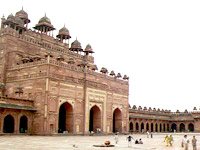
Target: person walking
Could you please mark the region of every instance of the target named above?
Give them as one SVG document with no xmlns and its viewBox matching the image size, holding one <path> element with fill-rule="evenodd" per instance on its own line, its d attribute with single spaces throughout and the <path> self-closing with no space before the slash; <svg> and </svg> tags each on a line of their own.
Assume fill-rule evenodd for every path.
<svg viewBox="0 0 200 150">
<path fill-rule="evenodd" d="M 167 147 L 168 145 L 169 147 L 169 139 L 168 135 L 166 135 L 164 141 Z"/>
<path fill-rule="evenodd" d="M 194 137 L 196 136 L 193 136 L 192 143 L 193 150 L 197 150 L 197 145 L 196 147 L 197 139 Z"/>
<path fill-rule="evenodd" d="M 114 139 L 116 144 L 118 144 L 119 138 L 117 133 L 116 132 Z"/>
<path fill-rule="evenodd" d="M 147 130 L 147 138 L 149 138 L 149 132 Z"/>
<path fill-rule="evenodd" d="M 188 150 L 189 138 L 188 140 L 187 135 L 184 135 L 184 138 L 182 140 L 182 147 L 184 147 L 184 150 Z"/>
<path fill-rule="evenodd" d="M 172 135 L 170 135 L 168 139 L 169 141 L 169 145 L 172 146 L 174 140 L 173 139 Z"/>
<path fill-rule="evenodd" d="M 131 147 L 131 142 L 133 138 L 130 134 L 127 138 L 128 142 L 128 147 Z"/>
</svg>

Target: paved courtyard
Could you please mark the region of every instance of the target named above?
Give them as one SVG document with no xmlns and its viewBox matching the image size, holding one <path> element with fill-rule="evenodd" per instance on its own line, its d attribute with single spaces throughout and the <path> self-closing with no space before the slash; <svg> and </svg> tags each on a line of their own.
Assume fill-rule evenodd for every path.
<svg viewBox="0 0 200 150">
<path fill-rule="evenodd" d="M 154 133 L 153 138 L 149 138 L 144 134 L 133 134 L 134 139 L 137 139 L 142 138 L 144 144 L 133 144 L 132 142 L 132 148 L 128 148 L 126 139 L 127 135 L 119 135 L 119 143 L 113 147 L 102 148 L 98 147 L 93 147 L 93 145 L 102 144 L 107 140 L 111 141 L 111 144 L 114 144 L 114 136 L 110 135 L 106 136 L 24 136 L 20 135 L 20 136 L 15 135 L 11 136 L 0 136 L 0 150 L 68 150 L 122 150 L 130 149 L 141 150 L 183 150 L 181 147 L 181 141 L 184 134 L 185 133 L 178 133 L 172 134 L 174 138 L 174 143 L 172 147 L 166 147 L 164 142 L 164 138 L 166 134 L 161 133 L 159 134 Z M 187 134 L 190 140 L 189 146 L 189 150 L 192 150 L 191 141 L 193 135 L 196 135 L 197 140 L 197 144 L 198 150 L 200 150 L 200 134 Z"/>
</svg>

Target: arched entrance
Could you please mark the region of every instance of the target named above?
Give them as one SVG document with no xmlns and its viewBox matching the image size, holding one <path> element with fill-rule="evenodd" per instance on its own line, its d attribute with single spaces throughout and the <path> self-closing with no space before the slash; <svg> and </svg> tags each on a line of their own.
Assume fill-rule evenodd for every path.
<svg viewBox="0 0 200 150">
<path fill-rule="evenodd" d="M 171 127 L 171 131 L 173 132 L 177 131 L 177 126 L 174 122 Z"/>
<path fill-rule="evenodd" d="M 152 126 L 154 126 L 152 122 L 151 125 L 151 132 L 154 132 L 154 127 Z"/>
<path fill-rule="evenodd" d="M 180 125 L 180 132 L 185 132 L 185 126 L 182 122 Z"/>
<path fill-rule="evenodd" d="M 138 133 L 139 129 L 139 125 L 136 121 L 136 130 Z"/>
<path fill-rule="evenodd" d="M 141 131 L 139 131 L 143 133 L 144 131 L 144 123 L 142 121 L 141 126 Z"/>
<path fill-rule="evenodd" d="M 149 124 L 147 122 L 146 126 L 146 130 L 149 131 Z"/>
<path fill-rule="evenodd" d="M 191 122 L 188 126 L 189 133 L 190 132 L 194 132 L 194 126 Z"/>
<path fill-rule="evenodd" d="M 162 132 L 162 124 L 160 124 L 160 132 Z"/>
<path fill-rule="evenodd" d="M 89 127 L 89 131 L 97 132 L 99 128 L 101 131 L 101 112 L 99 108 L 95 105 L 96 106 L 93 106 L 90 110 L 90 114 Z"/>
<path fill-rule="evenodd" d="M 27 129 L 27 124 L 28 120 L 26 116 L 22 116 L 20 119 L 20 125 L 19 129 L 20 133 L 26 133 L 28 128 Z"/>
<path fill-rule="evenodd" d="M 167 125 L 163 124 L 163 129 L 164 133 L 166 130 L 166 126 Z"/>
<path fill-rule="evenodd" d="M 170 131 L 169 124 L 167 124 L 167 131 L 169 132 Z"/>
<path fill-rule="evenodd" d="M 130 132 L 133 132 L 133 124 L 134 123 L 130 122 L 129 129 Z"/>
<path fill-rule="evenodd" d="M 156 122 L 155 127 L 155 132 L 158 132 L 158 126 Z"/>
<path fill-rule="evenodd" d="M 73 110 L 72 105 L 67 102 L 63 103 L 60 107 L 59 114 L 59 120 L 58 125 L 59 123 L 58 133 L 64 133 L 62 132 L 66 131 L 70 133 L 73 133 Z"/>
<path fill-rule="evenodd" d="M 118 108 L 114 110 L 116 111 L 113 112 L 113 132 L 121 132 L 122 130 L 122 113 L 121 112 Z"/>
<path fill-rule="evenodd" d="M 14 120 L 13 116 L 9 115 L 8 115 L 4 118 L 4 122 L 3 131 L 5 133 L 14 133 Z"/>
</svg>

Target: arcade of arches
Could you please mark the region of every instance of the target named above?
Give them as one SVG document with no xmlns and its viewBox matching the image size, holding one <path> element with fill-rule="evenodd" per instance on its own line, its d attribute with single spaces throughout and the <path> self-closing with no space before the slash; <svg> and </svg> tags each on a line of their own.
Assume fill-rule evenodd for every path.
<svg viewBox="0 0 200 150">
<path fill-rule="evenodd" d="M 159 121 L 151 120 L 143 120 L 131 119 L 129 125 L 129 131 L 132 132 L 148 132 L 146 131 L 153 132 L 193 132 L 194 130 L 194 123 L 186 122 L 187 123 L 179 122 L 174 123 L 168 122 Z"/>
<path fill-rule="evenodd" d="M 58 129 L 58 133 L 62 133 L 65 132 L 69 133 L 73 133 L 75 132 L 73 126 L 74 128 L 74 112 L 73 107 L 70 103 L 66 102 L 60 106 L 59 110 Z M 91 132 L 91 131 L 95 133 L 97 132 L 101 132 L 102 130 L 103 123 L 102 112 L 98 106 L 94 105 L 91 109 L 90 107 L 89 116 L 89 132 Z M 120 109 L 118 108 L 117 108 L 113 111 L 112 132 L 122 132 L 122 113 Z"/>
<path fill-rule="evenodd" d="M 2 121 L 0 123 L 0 133 L 5 134 L 9 133 L 20 134 L 26 133 L 24 134 L 31 134 L 32 132 L 32 116 L 30 112 L 24 113 L 17 112 L 17 111 L 14 113 L 9 110 L 8 110 L 6 114 L 2 114 L 2 116 L 0 116 Z"/>
</svg>

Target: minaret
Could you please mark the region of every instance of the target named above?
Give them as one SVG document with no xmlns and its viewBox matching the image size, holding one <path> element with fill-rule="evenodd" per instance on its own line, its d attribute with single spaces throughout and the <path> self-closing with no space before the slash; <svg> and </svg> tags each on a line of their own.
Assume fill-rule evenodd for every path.
<svg viewBox="0 0 200 150">
<path fill-rule="evenodd" d="M 1 29 L 5 28 L 4 27 L 3 22 L 4 24 L 5 20 L 4 14 L 1 19 Z"/>
</svg>

